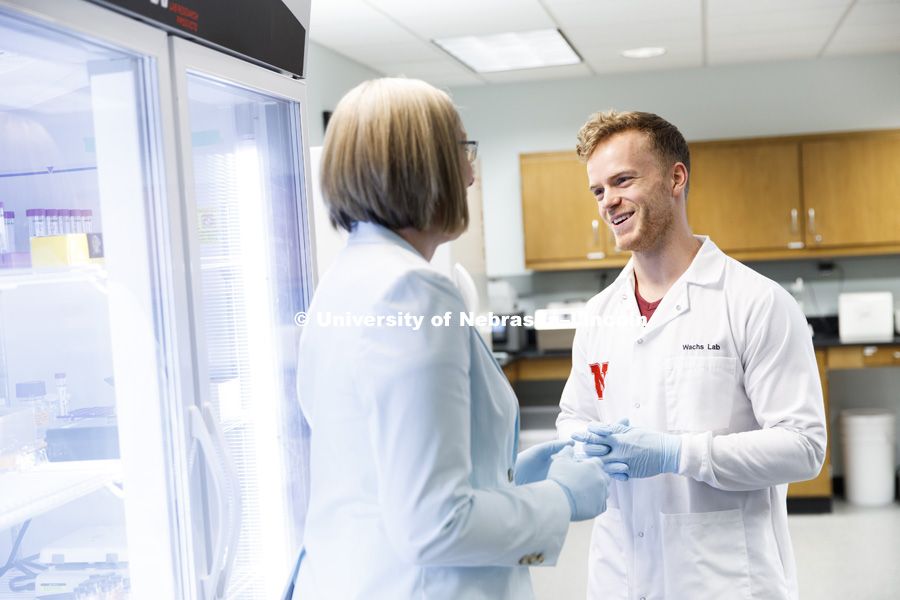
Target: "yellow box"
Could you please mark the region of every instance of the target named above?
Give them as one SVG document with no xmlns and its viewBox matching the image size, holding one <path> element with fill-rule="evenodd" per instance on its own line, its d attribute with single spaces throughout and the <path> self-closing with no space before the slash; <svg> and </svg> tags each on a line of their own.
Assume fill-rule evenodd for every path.
<svg viewBox="0 0 900 600">
<path fill-rule="evenodd" d="M 51 236 L 34 237 L 30 238 L 31 246 L 31 262 L 33 268 L 79 265 L 86 265 L 91 263 L 87 235 L 82 233 Z"/>
</svg>

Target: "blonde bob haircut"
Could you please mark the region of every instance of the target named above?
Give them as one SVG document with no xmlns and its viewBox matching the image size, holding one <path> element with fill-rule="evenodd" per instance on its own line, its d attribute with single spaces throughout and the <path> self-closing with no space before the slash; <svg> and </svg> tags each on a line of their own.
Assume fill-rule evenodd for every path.
<svg viewBox="0 0 900 600">
<path fill-rule="evenodd" d="M 462 129 L 459 115 L 448 94 L 421 80 L 400 78 L 383 78 L 364 82 L 347 93 L 338 104 L 328 123 L 321 163 L 321 185 L 332 225 L 351 232 L 357 222 L 372 222 L 393 230 L 412 228 L 422 231 L 434 228 L 452 234 L 465 231 L 469 218 L 459 138 Z"/>
</svg>

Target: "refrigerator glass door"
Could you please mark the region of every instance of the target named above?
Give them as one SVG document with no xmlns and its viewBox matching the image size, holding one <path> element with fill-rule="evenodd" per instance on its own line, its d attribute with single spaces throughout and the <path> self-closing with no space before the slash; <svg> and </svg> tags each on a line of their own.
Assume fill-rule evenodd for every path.
<svg viewBox="0 0 900 600">
<path fill-rule="evenodd" d="M 266 600 L 279 597 L 301 542 L 306 493 L 300 413 L 296 395 L 296 354 L 300 331 L 293 316 L 307 307 L 311 289 L 302 134 L 303 84 L 179 40 L 173 40 L 177 84 L 186 90 L 190 129 L 189 156 L 184 150 L 188 143 L 182 132 L 190 242 L 198 363 L 200 408 L 189 408 L 198 426 L 194 430 L 212 476 L 199 478 L 197 494 L 202 495 L 209 534 L 205 563 L 201 568 L 201 596 Z M 201 440 L 209 433 L 206 447 Z"/>
<path fill-rule="evenodd" d="M 175 378 L 168 335 L 169 275 L 158 231 L 166 229 L 157 68 L 167 64 L 166 37 L 160 32 L 90 5 L 35 0 L 22 4 L 0 0 L 0 199 L 5 215 L 0 241 L 0 558 L 0 596 L 6 598 L 75 597 L 76 589 L 101 585 L 120 591 L 131 588 L 135 597 L 178 598 L 179 552 L 166 417 Z M 36 11 L 59 8 L 46 20 Z"/>
</svg>

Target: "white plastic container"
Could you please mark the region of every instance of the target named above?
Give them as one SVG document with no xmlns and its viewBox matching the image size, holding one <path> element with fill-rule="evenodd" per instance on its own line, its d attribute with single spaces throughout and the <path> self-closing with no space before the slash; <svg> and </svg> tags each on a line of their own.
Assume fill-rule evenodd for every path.
<svg viewBox="0 0 900 600">
<path fill-rule="evenodd" d="M 895 463 L 896 417 L 894 412 L 881 409 L 850 409 L 841 411 L 841 439 L 843 448 L 844 466 L 845 496 L 849 503 L 861 506 L 881 506 L 893 503 L 895 492 Z"/>
</svg>

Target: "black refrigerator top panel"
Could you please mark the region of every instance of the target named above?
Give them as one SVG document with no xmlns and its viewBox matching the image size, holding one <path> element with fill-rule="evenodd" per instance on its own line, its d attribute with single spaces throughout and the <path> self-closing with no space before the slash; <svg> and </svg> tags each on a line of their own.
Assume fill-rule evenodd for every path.
<svg viewBox="0 0 900 600">
<path fill-rule="evenodd" d="M 305 78 L 305 57 L 307 30 L 290 9 L 280 0 L 155 0 L 90 0 L 95 3 L 117 10 L 172 32 L 275 70 Z"/>
</svg>

